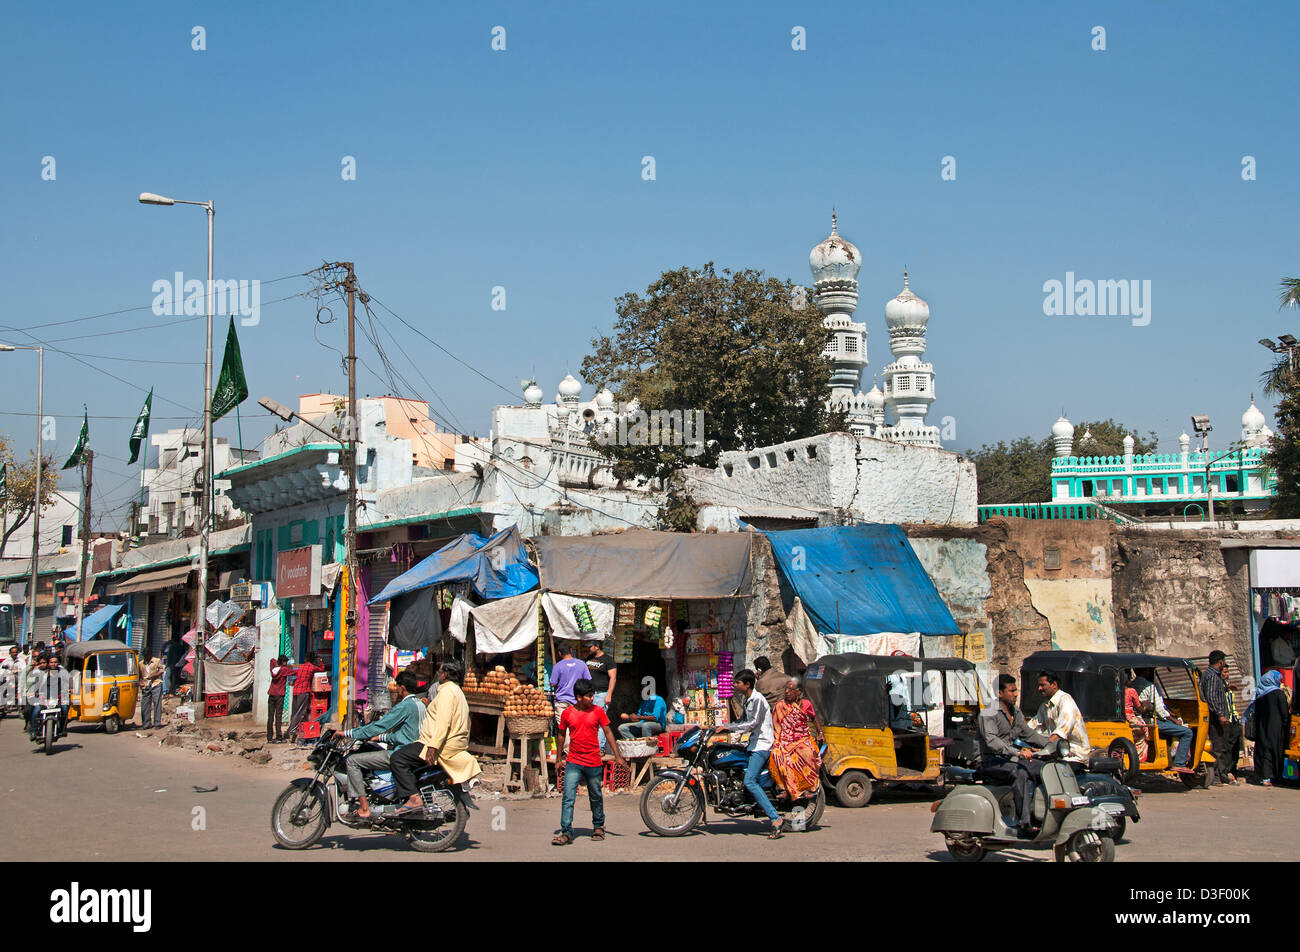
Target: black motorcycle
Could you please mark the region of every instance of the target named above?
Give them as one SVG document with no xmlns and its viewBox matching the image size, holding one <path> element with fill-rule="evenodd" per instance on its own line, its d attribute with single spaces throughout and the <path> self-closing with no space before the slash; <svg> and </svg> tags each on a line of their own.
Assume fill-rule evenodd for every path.
<svg viewBox="0 0 1300 952">
<path fill-rule="evenodd" d="M 675 750 L 677 756 L 687 760 L 687 767 L 659 771 L 646 787 L 640 800 L 640 814 L 648 829 L 661 836 L 680 836 L 690 832 L 705 819 L 706 803 L 716 811 L 733 817 L 764 816 L 743 783 L 749 754 L 743 744 L 707 744 L 715 730 L 702 731 L 693 727 L 682 736 Z M 825 788 L 820 786 L 810 803 L 798 805 L 791 803 L 785 793 L 776 786 L 768 770 L 764 769 L 757 780 L 779 812 L 803 810 L 801 824 L 797 816 L 791 827 L 811 830 L 819 823 L 825 808 Z"/>
<path fill-rule="evenodd" d="M 423 765 L 416 772 L 416 781 L 425 811 L 393 816 L 405 804 L 398 798 L 390 771 L 367 772 L 363 774 L 372 813 L 366 820 L 345 813 L 347 779 L 345 766 L 349 755 L 379 748 L 374 743 L 349 741 L 332 729 L 324 731 L 307 757 L 315 772 L 313 777 L 295 779 L 278 797 L 272 810 L 271 825 L 276 842 L 288 849 L 306 849 L 318 842 L 333 820 L 351 828 L 402 835 L 413 849 L 423 852 L 441 852 L 456 844 L 466 826 L 468 809 L 473 809 L 469 793 L 451 781 L 445 770 L 437 765 Z"/>
</svg>

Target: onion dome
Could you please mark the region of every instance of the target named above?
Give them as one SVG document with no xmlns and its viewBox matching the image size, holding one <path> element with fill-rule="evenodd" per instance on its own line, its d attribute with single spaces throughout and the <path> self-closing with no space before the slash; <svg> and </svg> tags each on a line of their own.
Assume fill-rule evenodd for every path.
<svg viewBox="0 0 1300 952">
<path fill-rule="evenodd" d="M 885 315 L 887 323 L 890 327 L 907 326 L 925 326 L 930 316 L 930 310 L 927 303 L 910 291 L 908 284 L 908 272 L 904 269 L 904 284 L 902 292 L 885 304 Z"/>
<path fill-rule="evenodd" d="M 1190 436 L 1185 432 L 1183 432 L 1178 439 L 1180 447 L 1185 450 L 1190 446 Z"/>
<path fill-rule="evenodd" d="M 865 396 L 868 407 L 873 410 L 883 410 L 886 404 L 886 396 L 873 379 L 873 386 L 871 390 L 867 392 Z"/>
<path fill-rule="evenodd" d="M 536 407 L 541 405 L 544 396 L 543 392 L 535 381 L 521 381 L 524 387 L 523 394 L 526 406 Z"/>
<path fill-rule="evenodd" d="M 1125 455 L 1132 455 L 1134 451 L 1135 441 L 1131 434 L 1126 434 L 1123 440 L 1124 451 Z"/>
<path fill-rule="evenodd" d="M 607 387 L 603 387 L 595 396 L 595 403 L 597 407 L 602 410 L 608 410 L 613 408 L 615 400 L 613 393 Z"/>
<path fill-rule="evenodd" d="M 861 266 L 861 257 L 857 248 L 850 242 L 838 235 L 836 214 L 832 212 L 832 231 L 829 237 L 814 247 L 809 255 L 809 264 L 815 281 L 838 280 L 856 280 Z"/>
<path fill-rule="evenodd" d="M 572 399 L 576 398 L 580 395 L 582 388 L 581 383 L 568 373 L 565 378 L 558 385 L 557 392 L 559 397 Z"/>
<path fill-rule="evenodd" d="M 1051 428 L 1052 436 L 1056 439 L 1073 439 L 1074 431 L 1074 427 L 1063 414 Z"/>
<path fill-rule="evenodd" d="M 1265 416 L 1261 413 L 1256 406 L 1252 395 L 1250 407 L 1243 414 L 1241 420 L 1242 427 L 1246 430 L 1257 431 L 1262 429 L 1266 423 Z"/>
</svg>

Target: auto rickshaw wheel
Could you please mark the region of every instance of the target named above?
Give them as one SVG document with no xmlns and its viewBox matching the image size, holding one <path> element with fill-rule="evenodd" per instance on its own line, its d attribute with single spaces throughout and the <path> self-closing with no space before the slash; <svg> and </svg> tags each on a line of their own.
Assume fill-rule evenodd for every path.
<svg viewBox="0 0 1300 952">
<path fill-rule="evenodd" d="M 946 846 L 951 856 L 958 862 L 980 862 L 987 854 L 987 850 L 975 840 L 960 840 L 956 838 L 946 838 Z"/>
<path fill-rule="evenodd" d="M 1136 746 L 1132 740 L 1121 737 L 1113 741 L 1108 749 L 1109 756 L 1120 759 L 1123 764 L 1123 770 L 1122 777 L 1125 783 L 1132 784 L 1138 779 L 1141 771 L 1140 761 Z"/>
<path fill-rule="evenodd" d="M 1209 779 L 1210 775 L 1204 764 L 1196 768 L 1194 772 L 1189 774 L 1183 773 L 1179 774 L 1181 782 L 1189 789 L 1206 789 L 1210 786 Z"/>
<path fill-rule="evenodd" d="M 120 718 L 116 715 L 111 715 L 104 719 L 104 729 L 107 734 L 115 734 L 120 730 L 121 726 Z"/>
<path fill-rule="evenodd" d="M 870 801 L 872 793 L 872 780 L 865 772 L 857 770 L 847 770 L 837 779 L 834 790 L 836 798 L 841 806 L 853 808 L 864 807 Z"/>
</svg>

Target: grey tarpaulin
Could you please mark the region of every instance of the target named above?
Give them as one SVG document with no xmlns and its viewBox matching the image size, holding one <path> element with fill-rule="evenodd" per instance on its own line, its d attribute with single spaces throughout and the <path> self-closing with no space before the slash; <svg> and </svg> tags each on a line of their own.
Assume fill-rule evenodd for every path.
<svg viewBox="0 0 1300 952">
<path fill-rule="evenodd" d="M 441 616 L 435 602 L 437 587 L 429 586 L 391 599 L 391 610 L 389 643 L 401 650 L 416 650 L 435 645 L 442 636 Z"/>
<path fill-rule="evenodd" d="M 679 533 L 632 529 L 620 533 L 597 536 L 539 536 L 536 541 L 542 588 L 547 591 L 627 599 L 707 599 L 752 595 L 751 540 L 750 533 Z"/>
</svg>

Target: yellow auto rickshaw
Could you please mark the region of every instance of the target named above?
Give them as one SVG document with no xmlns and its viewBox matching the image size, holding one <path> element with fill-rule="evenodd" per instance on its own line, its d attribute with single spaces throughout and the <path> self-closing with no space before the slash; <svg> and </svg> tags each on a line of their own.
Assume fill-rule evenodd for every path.
<svg viewBox="0 0 1300 952">
<path fill-rule="evenodd" d="M 135 715 L 138 697 L 139 662 L 135 650 L 121 641 L 101 639 L 72 643 L 63 652 L 63 665 L 72 675 L 69 722 L 75 720 L 85 724 L 102 723 L 107 734 L 117 733 L 124 721 L 128 721 Z"/>
<path fill-rule="evenodd" d="M 1125 782 L 1132 784 L 1144 772 L 1166 772 L 1173 769 L 1188 788 L 1207 787 L 1210 778 L 1206 765 L 1213 762 L 1209 744 L 1209 711 L 1199 691 L 1198 673 L 1192 662 L 1184 658 L 1143 654 L 1072 651 L 1047 651 L 1030 654 L 1022 664 L 1021 706 L 1027 718 L 1034 716 L 1042 702 L 1036 687 L 1039 671 L 1054 671 L 1060 679 L 1060 688 L 1074 699 L 1083 716 L 1091 745 L 1122 761 Z M 1124 694 L 1128 670 L 1153 670 L 1152 680 L 1170 713 L 1182 719 L 1193 732 L 1189 759 L 1185 768 L 1172 768 L 1172 744 L 1161 735 L 1154 715 L 1143 717 L 1146 734 L 1145 756 L 1139 756 L 1133 726 L 1125 719 Z"/>
<path fill-rule="evenodd" d="M 961 659 L 871 655 L 848 653 L 818 658 L 807 670 L 803 687 L 824 728 L 826 748 L 822 773 L 842 806 L 863 807 L 870 801 L 874 783 L 939 782 L 943 763 L 972 767 L 979 761 L 977 719 L 981 705 L 980 687 L 974 664 Z"/>
<path fill-rule="evenodd" d="M 1292 783 L 1300 782 L 1300 692 L 1293 689 L 1292 694 L 1289 738 L 1287 748 L 1284 753 L 1282 780 Z"/>
</svg>

